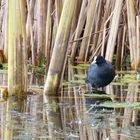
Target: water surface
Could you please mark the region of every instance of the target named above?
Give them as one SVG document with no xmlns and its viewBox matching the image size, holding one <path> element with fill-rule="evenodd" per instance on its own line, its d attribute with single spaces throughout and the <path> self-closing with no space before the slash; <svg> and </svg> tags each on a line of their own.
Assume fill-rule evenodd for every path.
<svg viewBox="0 0 140 140">
<path fill-rule="evenodd" d="M 0 124 L 1 132 L 0 139 L 3 140 L 9 139 L 20 140 L 42 140 L 51 139 L 80 140 L 140 140 L 140 98 L 139 94 L 140 92 L 139 83 L 140 81 L 137 73 L 130 73 L 132 72 L 126 74 L 122 73 L 117 80 L 113 82 L 102 91 L 102 89 L 98 89 L 100 90 L 95 92 L 90 91 L 90 88 L 85 84 L 84 79 L 85 71 L 84 69 L 78 70 L 73 68 L 69 73 L 70 75 L 68 79 L 63 82 L 63 86 L 61 90 L 57 93 L 57 96 L 52 96 L 48 98 L 46 102 L 44 102 L 43 95 L 43 88 L 36 86 L 30 86 L 29 89 L 30 93 L 25 96 L 15 97 L 13 96 L 6 99 L 1 100 L 0 105 Z M 1 86 L 4 87 L 5 81 L 1 82 Z"/>
</svg>

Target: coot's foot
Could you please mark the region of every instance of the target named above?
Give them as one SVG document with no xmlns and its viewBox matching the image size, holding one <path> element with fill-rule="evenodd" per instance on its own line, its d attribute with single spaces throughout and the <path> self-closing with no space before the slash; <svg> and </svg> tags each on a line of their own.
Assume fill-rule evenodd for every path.
<svg viewBox="0 0 140 140">
<path fill-rule="evenodd" d="M 94 87 L 90 85 L 87 86 L 89 86 L 89 90 L 91 94 L 94 93 L 102 94 L 106 94 L 103 87 L 102 89 L 101 87 L 100 91 L 99 88 Z"/>
</svg>

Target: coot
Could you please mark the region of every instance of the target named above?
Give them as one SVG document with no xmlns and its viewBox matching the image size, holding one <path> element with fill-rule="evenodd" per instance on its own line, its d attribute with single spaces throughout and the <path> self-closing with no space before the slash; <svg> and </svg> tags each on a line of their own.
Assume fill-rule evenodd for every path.
<svg viewBox="0 0 140 140">
<path fill-rule="evenodd" d="M 87 74 L 86 83 L 90 84 L 92 87 L 93 88 L 97 88 L 104 87 L 111 83 L 112 79 L 113 80 L 115 76 L 115 71 L 111 63 L 103 58 L 102 56 L 95 56 L 95 57 L 88 70 Z"/>
</svg>

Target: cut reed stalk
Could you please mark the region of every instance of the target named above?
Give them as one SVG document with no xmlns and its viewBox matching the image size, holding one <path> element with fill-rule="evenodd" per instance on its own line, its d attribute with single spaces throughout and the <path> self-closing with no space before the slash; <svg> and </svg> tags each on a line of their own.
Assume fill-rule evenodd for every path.
<svg viewBox="0 0 140 140">
<path fill-rule="evenodd" d="M 74 10 L 74 5 L 75 1 L 74 0 L 68 1 L 70 0 L 65 0 L 60 21 L 56 37 L 55 43 L 49 68 L 46 81 L 45 84 L 44 91 L 44 95 L 46 94 L 50 94 L 54 93 L 58 90 L 60 82 L 63 66 L 66 55 L 67 47 L 68 40 L 70 31 L 71 23 Z M 67 18 L 68 17 L 70 18 Z"/>
</svg>

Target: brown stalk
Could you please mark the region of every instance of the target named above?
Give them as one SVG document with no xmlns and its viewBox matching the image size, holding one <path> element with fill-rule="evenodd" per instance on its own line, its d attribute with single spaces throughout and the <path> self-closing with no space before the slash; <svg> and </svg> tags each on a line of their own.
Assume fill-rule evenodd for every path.
<svg viewBox="0 0 140 140">
<path fill-rule="evenodd" d="M 117 0 L 115 3 L 114 12 L 111 23 L 111 28 L 108 40 L 106 53 L 105 58 L 110 61 L 112 61 L 115 48 L 116 39 L 117 37 L 117 33 L 119 25 L 120 18 L 121 12 L 123 1 L 124 0 Z"/>
</svg>

